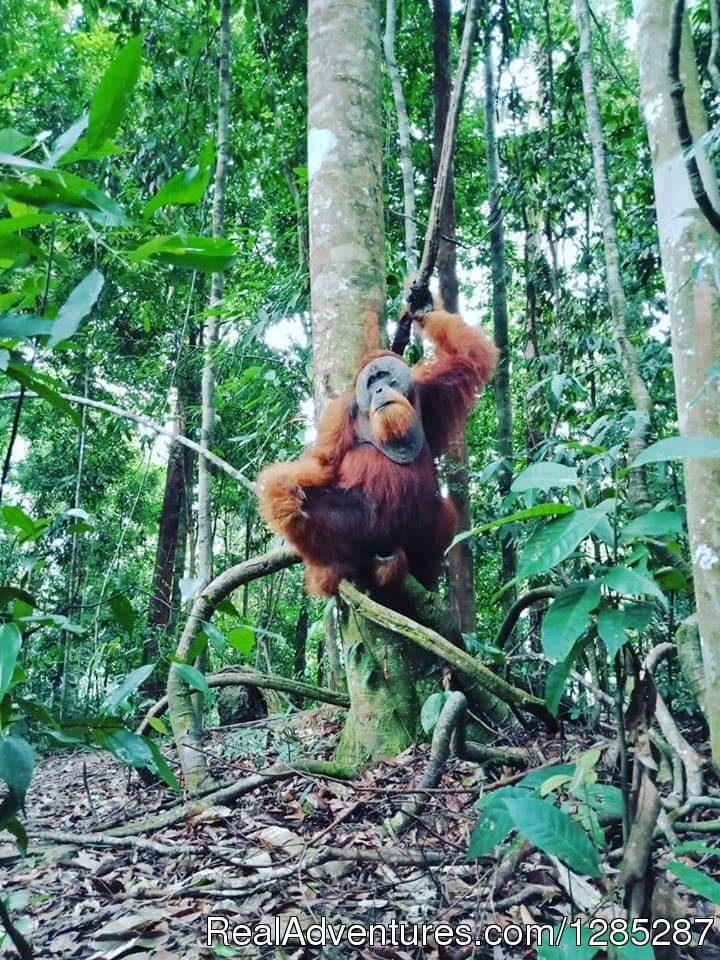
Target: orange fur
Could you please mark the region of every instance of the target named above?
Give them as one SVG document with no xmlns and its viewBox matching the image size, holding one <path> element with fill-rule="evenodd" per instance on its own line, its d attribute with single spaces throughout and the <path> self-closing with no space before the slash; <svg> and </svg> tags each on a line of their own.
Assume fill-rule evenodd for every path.
<svg viewBox="0 0 720 960">
<path fill-rule="evenodd" d="M 416 416 L 413 406 L 402 394 L 397 391 L 391 389 L 387 391 L 393 398 L 393 402 L 377 410 L 370 409 L 369 420 L 374 438 L 381 444 L 403 436 L 411 428 Z"/>
<path fill-rule="evenodd" d="M 398 393 L 398 400 L 369 416 L 376 439 L 381 443 L 402 436 L 419 409 L 427 444 L 413 464 L 397 464 L 370 444 L 356 442 L 354 420 L 357 409 L 352 393 L 332 400 L 319 423 L 316 439 L 297 462 L 277 464 L 264 469 L 257 480 L 261 514 L 271 527 L 287 539 L 306 561 L 306 589 L 310 594 L 332 595 L 343 578 L 353 578 L 386 591 L 408 571 L 432 590 L 437 581 L 444 551 L 452 540 L 457 521 L 453 504 L 439 493 L 433 457 L 445 451 L 449 438 L 472 409 L 478 389 L 492 377 L 497 360 L 497 350 L 482 330 L 469 327 L 460 317 L 437 309 L 417 321 L 436 349 L 433 357 L 412 370 L 414 392 L 409 400 Z M 389 351 L 376 351 L 365 358 L 361 366 Z"/>
</svg>

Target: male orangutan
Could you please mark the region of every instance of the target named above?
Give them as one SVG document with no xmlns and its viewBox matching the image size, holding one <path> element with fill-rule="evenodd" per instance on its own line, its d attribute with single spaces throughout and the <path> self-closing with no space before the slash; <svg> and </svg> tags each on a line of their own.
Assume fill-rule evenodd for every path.
<svg viewBox="0 0 720 960">
<path fill-rule="evenodd" d="M 434 357 L 411 368 L 395 353 L 378 350 L 362 360 L 353 391 L 330 402 L 317 427 L 317 438 L 297 462 L 273 464 L 261 473 L 258 482 L 260 508 L 264 519 L 296 549 L 306 564 L 306 588 L 309 594 L 332 595 L 344 577 L 368 587 L 387 587 L 409 572 L 430 590 L 436 588 L 443 555 L 456 530 L 456 513 L 450 500 L 440 494 L 433 457 L 440 456 L 474 404 L 477 390 L 493 376 L 498 351 L 482 330 L 469 327 L 459 316 L 436 310 L 413 316 L 416 324 L 434 345 Z"/>
</svg>

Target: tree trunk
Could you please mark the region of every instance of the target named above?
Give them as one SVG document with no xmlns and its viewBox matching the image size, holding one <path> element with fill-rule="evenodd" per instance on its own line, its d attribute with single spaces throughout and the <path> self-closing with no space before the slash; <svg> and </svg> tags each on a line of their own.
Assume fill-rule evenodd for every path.
<svg viewBox="0 0 720 960">
<path fill-rule="evenodd" d="M 720 240 L 703 216 L 693 197 L 673 117 L 667 68 L 671 0 L 633 0 L 638 27 L 638 51 L 642 100 L 651 151 L 661 255 L 671 327 L 674 376 L 680 433 L 684 435 L 717 436 L 720 423 L 720 391 L 706 379 L 709 370 L 720 363 L 720 301 L 713 265 L 720 255 Z M 705 706 L 710 730 L 713 762 L 720 766 L 720 526 L 717 521 L 720 498 L 720 459 L 686 460 L 685 475 L 688 526 L 699 628 L 705 674 Z M 717 188 L 702 142 L 707 126 L 692 42 L 686 22 L 681 49 L 681 73 L 685 87 L 685 103 L 695 144 L 695 155 L 709 196 L 716 208 L 720 207 Z"/>
<path fill-rule="evenodd" d="M 596 190 L 603 238 L 608 299 L 611 313 L 614 343 L 624 372 L 629 393 L 635 408 L 636 421 L 629 438 L 628 458 L 631 463 L 647 445 L 652 409 L 650 394 L 640 371 L 635 349 L 629 338 L 627 330 L 627 309 L 621 271 L 621 262 L 614 211 L 610 190 L 603 132 L 592 61 L 592 31 L 588 0 L 574 0 L 580 36 L 579 56 L 589 136 L 592 148 Z M 644 468 L 632 470 L 629 478 L 628 497 L 634 511 L 639 514 L 646 512 L 652 505 L 646 486 Z"/>
<path fill-rule="evenodd" d="M 386 0 L 386 26 L 383 42 L 385 57 L 392 88 L 396 111 L 398 127 L 398 141 L 403 188 L 403 207 L 406 267 L 409 274 L 417 268 L 417 232 L 415 214 L 414 176 L 412 158 L 409 122 L 400 74 L 395 55 L 396 11 L 396 0 Z"/>
<path fill-rule="evenodd" d="M 306 663 L 309 616 L 309 600 L 306 594 L 303 594 L 300 603 L 299 613 L 295 631 L 294 644 L 294 673 L 296 678 L 300 680 L 304 679 L 306 667 Z"/>
<path fill-rule="evenodd" d="M 380 22 L 377 3 L 366 0 L 310 0 L 308 14 L 308 153 L 311 295 L 316 416 L 320 415 L 328 399 L 346 391 L 365 352 L 380 347 L 380 319 L 385 303 L 385 282 L 382 175 L 382 109 L 379 84 L 381 65 Z M 418 708 L 413 681 L 412 652 L 407 641 L 363 622 L 344 609 L 340 616 L 351 706 L 337 753 L 351 764 L 399 753 L 415 739 Z"/>
<path fill-rule="evenodd" d="M 451 96 L 451 45 L 450 41 L 451 11 L 450 0 L 435 0 L 433 7 L 434 103 L 434 164 L 436 177 Z M 456 226 L 454 175 L 452 164 L 448 171 L 446 190 L 440 221 L 440 237 L 436 262 L 441 295 L 445 308 L 456 313 L 459 308 L 456 250 L 454 242 Z M 455 612 L 463 632 L 473 634 L 476 630 L 476 612 L 473 556 L 469 539 L 452 548 L 448 556 L 448 578 L 451 607 Z M 471 515 L 466 428 L 464 424 L 452 439 L 447 453 L 448 469 L 447 477 L 449 493 L 458 515 L 458 530 L 463 531 L 472 528 Z"/>
<path fill-rule="evenodd" d="M 485 95 L 484 100 L 485 135 L 489 204 L 489 218 L 493 299 L 494 340 L 499 351 L 499 360 L 494 382 L 498 422 L 498 452 L 503 462 L 498 478 L 500 496 L 504 498 L 509 493 L 513 471 L 512 402 L 511 393 L 505 246 L 501 185 L 499 175 L 499 160 L 495 116 L 495 94 L 492 31 L 492 24 L 486 7 L 485 14 L 484 60 Z M 515 553 L 511 541 L 501 534 L 502 582 L 507 585 L 515 576 Z M 509 589 L 502 597 L 507 609 L 513 603 L 514 595 Z"/>
<path fill-rule="evenodd" d="M 316 415 L 322 411 L 328 399 L 341 394 L 350 384 L 363 353 L 380 347 L 380 318 L 385 308 L 385 282 L 382 158 L 382 112 L 379 83 L 381 66 L 379 14 L 375 0 L 349 0 L 340 5 L 327 0 L 310 0 L 308 12 L 308 156 L 312 330 Z"/>
<path fill-rule="evenodd" d="M 194 695 L 175 669 L 171 668 L 168 679 L 168 693 L 172 726 L 187 790 L 192 795 L 208 777 L 206 757 L 202 749 L 202 728 L 203 696 L 197 691 Z M 212 213 L 213 237 L 221 237 L 224 232 L 224 211 L 228 158 L 228 111 L 230 88 L 231 30 L 231 0 L 221 0 L 221 14 L 217 125 L 217 150 Z M 197 547 L 199 571 L 204 587 L 212 578 L 212 538 L 211 475 L 209 464 L 203 456 L 198 458 L 198 528 Z M 203 351 L 201 444 L 207 449 L 212 449 L 215 414 L 213 352 L 217 343 L 217 318 L 211 315 L 206 319 L 203 331 Z M 210 308 L 216 307 L 223 299 L 223 274 L 212 274 Z M 205 665 L 204 657 L 195 664 L 202 669 Z"/>
</svg>

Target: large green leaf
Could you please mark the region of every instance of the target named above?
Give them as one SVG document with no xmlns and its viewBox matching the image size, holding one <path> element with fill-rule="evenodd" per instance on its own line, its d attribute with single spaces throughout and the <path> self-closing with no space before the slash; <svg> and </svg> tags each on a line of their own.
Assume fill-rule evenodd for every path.
<svg viewBox="0 0 720 960">
<path fill-rule="evenodd" d="M 60 393 L 57 385 L 49 376 L 40 374 L 23 364 L 14 361 L 8 364 L 5 373 L 28 390 L 33 391 L 46 400 L 54 407 L 70 417 L 76 424 L 80 425 L 80 418 L 70 404 Z"/>
<path fill-rule="evenodd" d="M 0 702 L 10 687 L 17 659 L 22 643 L 22 637 L 19 629 L 15 623 L 9 622 L 0 627 Z"/>
<path fill-rule="evenodd" d="M 175 663 L 173 667 L 189 687 L 205 693 L 209 692 L 209 687 L 205 676 L 196 668 L 189 664 L 179 663 Z"/>
<path fill-rule="evenodd" d="M 597 931 L 586 926 L 581 926 L 579 931 L 580 935 L 578 944 L 578 933 L 577 928 L 564 924 L 555 927 L 552 944 L 548 944 L 545 938 L 537 951 L 537 960 L 593 960 L 600 950 L 600 946 L 589 946 L 590 940 L 597 940 Z"/>
<path fill-rule="evenodd" d="M 253 653 L 255 646 L 255 635 L 252 629 L 247 626 L 240 626 L 230 630 L 227 637 L 227 643 L 244 656 L 249 657 Z"/>
<path fill-rule="evenodd" d="M 446 691 L 437 691 L 429 696 L 424 702 L 421 710 L 420 721 L 423 730 L 427 735 L 433 730 L 438 720 L 448 695 Z"/>
<path fill-rule="evenodd" d="M 635 458 L 631 466 L 636 467 L 646 464 L 676 459 L 711 459 L 720 458 L 720 437 L 677 436 L 663 439 L 651 445 Z"/>
<path fill-rule="evenodd" d="M 664 593 L 653 579 L 649 576 L 639 573 L 635 570 L 622 566 L 615 566 L 610 569 L 603 579 L 607 586 L 623 596 L 642 595 L 655 596 L 666 608 L 668 603 Z"/>
<path fill-rule="evenodd" d="M 574 508 L 568 504 L 558 503 L 542 503 L 526 509 L 497 519 L 469 530 L 464 531 L 456 535 L 446 552 L 447 553 L 457 544 L 469 538 L 494 529 L 506 524 L 544 516 L 560 516 L 575 512 Z"/>
<path fill-rule="evenodd" d="M 130 254 L 130 259 L 137 263 L 154 256 L 163 262 L 177 266 L 212 273 L 224 271 L 234 262 L 238 250 L 228 239 L 194 236 L 169 235 L 157 237 L 140 246 Z"/>
<path fill-rule="evenodd" d="M 597 623 L 598 633 L 609 653 L 613 658 L 626 642 L 627 638 L 627 622 L 622 611 L 610 608 L 604 608 L 599 611 Z"/>
<path fill-rule="evenodd" d="M 587 641 L 583 640 L 575 643 L 566 658 L 553 665 L 548 672 L 545 685 L 544 700 L 549 711 L 555 716 L 557 715 L 561 699 L 571 672 L 579 656 L 586 646 Z"/>
<path fill-rule="evenodd" d="M 182 205 L 195 204 L 201 202 L 204 196 L 212 175 L 215 159 L 214 144 L 210 140 L 201 150 L 196 164 L 177 173 L 168 180 L 147 203 L 144 214 L 144 219 L 148 220 L 160 207 L 177 204 Z"/>
<path fill-rule="evenodd" d="M 522 798 L 528 796 L 528 791 L 517 787 L 505 787 L 491 793 L 482 805 L 482 813 L 471 834 L 467 857 L 470 860 L 485 856 L 507 837 L 513 827 L 513 823 L 504 801 L 513 798 Z"/>
<path fill-rule="evenodd" d="M 565 660 L 575 642 L 587 630 L 589 613 L 596 608 L 600 601 L 601 591 L 601 580 L 593 580 L 573 584 L 555 597 L 544 618 L 542 628 L 542 642 L 545 653 L 551 660 Z"/>
<path fill-rule="evenodd" d="M 683 523 L 680 514 L 670 511 L 651 511 L 630 521 L 623 527 L 620 538 L 621 543 L 637 537 L 641 538 L 665 536 L 683 533 Z"/>
<path fill-rule="evenodd" d="M 25 214 L 14 217 L 8 217 L 0 220 L 0 236 L 6 236 L 50 222 L 56 219 L 50 214 L 45 214 L 33 213 L 31 214 Z"/>
<path fill-rule="evenodd" d="M 7 785 L 9 789 L 21 803 L 31 782 L 34 765 L 34 752 L 29 743 L 21 737 L 12 734 L 6 737 L 0 736 L 0 777 Z"/>
<path fill-rule="evenodd" d="M 578 484 L 577 472 L 575 468 L 552 462 L 542 462 L 532 464 L 519 474 L 512 483 L 511 491 L 515 493 L 524 492 L 531 489 L 548 490 L 557 487 L 564 487 Z"/>
<path fill-rule="evenodd" d="M 600 878 L 602 874 L 596 849 L 583 829 L 566 813 L 560 810 L 551 803 L 532 797 L 509 799 L 504 801 L 515 827 L 532 843 L 546 853 L 557 857 L 577 873 Z"/>
<path fill-rule="evenodd" d="M 720 904 L 720 882 L 692 867 L 677 861 L 669 861 L 666 868 L 678 877 L 684 884 L 704 898 L 715 904 Z"/>
<path fill-rule="evenodd" d="M 27 339 L 35 336 L 48 334 L 52 331 L 53 321 L 32 314 L 18 313 L 9 313 L 0 316 L 0 339 Z"/>
<path fill-rule="evenodd" d="M 99 225 L 111 227 L 125 225 L 127 220 L 122 208 L 103 192 L 89 182 L 67 172 L 43 168 L 36 165 L 21 178 L 9 179 L 0 182 L 0 194 L 25 204 L 55 212 L 82 213 Z"/>
<path fill-rule="evenodd" d="M 52 347 L 73 336 L 77 330 L 82 320 L 89 314 L 97 300 L 104 284 L 104 277 L 100 271 L 94 269 L 77 284 L 61 307 L 56 316 L 48 342 L 48 346 Z"/>
<path fill-rule="evenodd" d="M 125 115 L 130 100 L 140 74 L 142 55 L 142 38 L 136 35 L 126 43 L 109 65 L 99 83 L 92 100 L 85 135 L 64 158 L 65 163 L 75 159 L 87 159 L 106 156 L 115 146 L 108 143 L 117 131 Z"/>
<path fill-rule="evenodd" d="M 122 593 L 117 593 L 110 600 L 110 606 L 116 622 L 121 626 L 128 637 L 131 636 L 134 628 L 135 614 L 131 604 L 126 594 Z"/>
<path fill-rule="evenodd" d="M 11 154 L 16 154 L 27 148 L 33 142 L 33 138 L 28 136 L 13 128 L 5 127 L 0 130 L 0 152 Z"/>
<path fill-rule="evenodd" d="M 528 577 L 551 569 L 568 557 L 602 520 L 610 507 L 610 502 L 597 507 L 575 511 L 574 513 L 541 526 L 536 529 L 524 547 L 519 564 L 519 576 Z"/>
<path fill-rule="evenodd" d="M 101 712 L 106 714 L 114 713 L 121 704 L 140 686 L 141 686 L 154 670 L 156 664 L 150 663 L 142 666 L 136 669 L 129 674 L 121 684 L 108 694 L 101 707 Z"/>
</svg>

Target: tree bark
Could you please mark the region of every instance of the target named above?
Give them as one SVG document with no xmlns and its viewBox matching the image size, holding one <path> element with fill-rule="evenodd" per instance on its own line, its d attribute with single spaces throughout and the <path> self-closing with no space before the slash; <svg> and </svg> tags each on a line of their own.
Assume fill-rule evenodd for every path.
<svg viewBox="0 0 720 960">
<path fill-rule="evenodd" d="M 296 624 L 294 643 L 294 674 L 297 679 L 303 680 L 306 668 L 306 661 L 307 655 L 306 650 L 308 635 L 309 613 L 309 600 L 306 594 L 303 594 L 300 603 L 299 615 Z"/>
<path fill-rule="evenodd" d="M 495 115 L 495 89 L 493 56 L 492 23 L 485 7 L 484 56 L 485 93 L 484 98 L 485 137 L 487 165 L 492 286 L 493 292 L 492 302 L 495 343 L 499 351 L 499 360 L 494 382 L 498 423 L 498 452 L 503 462 L 498 478 L 500 496 L 504 498 L 510 491 L 513 470 L 512 405 L 510 374 L 505 244 L 503 214 Z M 502 579 L 504 585 L 515 578 L 515 551 L 508 537 L 503 537 L 501 547 Z M 512 604 L 514 593 L 508 589 L 502 597 L 506 608 Z"/>
<path fill-rule="evenodd" d="M 434 173 L 436 178 L 451 96 L 451 0 L 435 0 L 433 7 L 434 105 Z M 447 311 L 457 312 L 459 308 L 458 284 L 455 239 L 456 223 L 454 171 L 452 162 L 448 169 L 444 200 L 440 215 L 440 237 L 438 246 L 437 267 L 441 297 Z M 457 617 L 463 632 L 472 633 L 476 631 L 476 614 L 473 555 L 468 539 L 453 547 L 448 556 L 448 580 L 451 606 Z M 458 515 L 458 530 L 463 531 L 472 528 L 466 426 L 463 425 L 452 439 L 447 452 L 448 472 L 447 477 L 449 493 Z"/>
<path fill-rule="evenodd" d="M 682 435 L 717 436 L 720 423 L 720 391 L 705 377 L 720 361 L 720 300 L 713 267 L 720 256 L 720 239 L 707 222 L 692 195 L 674 123 L 667 63 L 671 0 L 634 0 L 634 10 L 638 25 L 638 51 L 642 103 L 650 143 L 661 254 L 671 328 L 674 377 L 680 431 Z M 717 505 L 720 500 L 720 459 L 686 460 L 685 473 L 688 528 L 705 677 L 705 707 L 710 730 L 713 762 L 720 766 L 720 526 L 717 521 Z M 698 163 L 715 208 L 720 207 L 718 193 L 702 142 L 707 126 L 692 41 L 686 23 L 681 47 L 680 66 L 685 88 L 685 101 Z"/>
<path fill-rule="evenodd" d="M 385 306 L 385 288 L 382 175 L 382 110 L 380 94 L 381 47 L 379 10 L 376 2 L 349 0 L 341 4 L 328 0 L 310 0 L 308 12 L 308 151 L 311 300 L 316 417 L 320 415 L 328 399 L 348 389 L 363 354 L 380 346 L 380 318 Z M 351 705 L 337 754 L 353 764 L 401 752 L 415 740 L 418 708 L 413 680 L 412 649 L 405 639 L 363 623 L 363 619 L 344 608 L 339 615 Z"/>
<path fill-rule="evenodd" d="M 348 389 L 363 353 L 380 347 L 380 319 L 385 309 L 385 282 L 382 159 L 382 111 L 379 82 L 381 65 L 379 12 L 376 1 L 352 0 L 339 4 L 326 0 L 310 0 L 308 11 L 308 157 L 312 334 L 316 414 L 320 414 L 328 400 Z"/>
<path fill-rule="evenodd" d="M 611 196 L 603 131 L 592 60 L 592 34 L 590 10 L 588 0 L 574 0 L 580 37 L 579 56 L 589 136 L 592 150 L 596 189 L 603 239 L 608 300 L 611 314 L 614 343 L 625 377 L 629 393 L 635 409 L 636 422 L 630 434 L 628 448 L 628 459 L 631 463 L 647 446 L 652 412 L 652 404 L 649 392 L 640 370 L 635 349 L 628 336 L 627 323 L 627 308 L 622 278 L 620 254 L 613 203 Z M 642 514 L 653 506 L 646 485 L 644 468 L 636 468 L 630 472 L 628 484 L 628 497 L 635 513 Z"/>
</svg>

